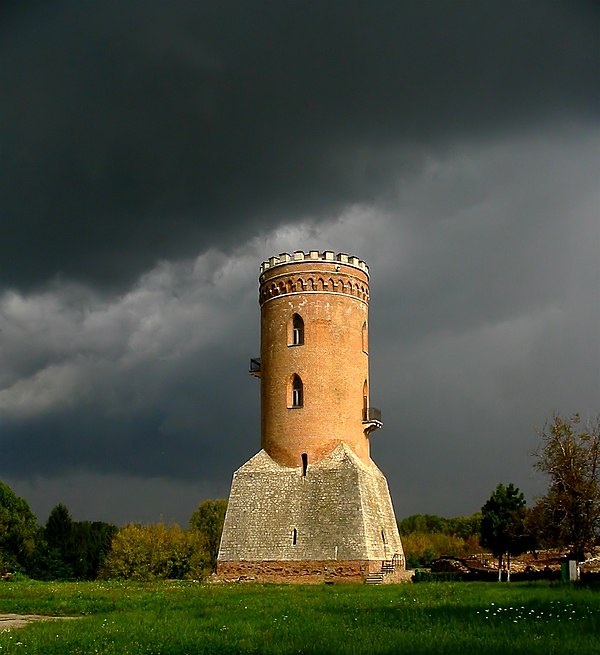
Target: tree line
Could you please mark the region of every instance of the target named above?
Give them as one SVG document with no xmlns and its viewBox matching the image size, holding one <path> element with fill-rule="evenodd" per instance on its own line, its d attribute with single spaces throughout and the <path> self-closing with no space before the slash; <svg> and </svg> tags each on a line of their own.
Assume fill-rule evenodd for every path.
<svg viewBox="0 0 600 655">
<path fill-rule="evenodd" d="M 5 484 L 0 481 L 0 574 L 21 573 L 38 580 L 94 580 L 98 578 L 122 578 L 144 580 L 156 578 L 173 579 L 202 579 L 215 570 L 220 538 L 227 502 L 223 500 L 208 500 L 201 502 L 190 518 L 186 530 L 175 524 L 167 526 L 162 523 L 146 525 L 130 524 L 120 529 L 111 523 L 73 520 L 67 507 L 60 502 L 51 511 L 45 525 L 40 526 L 26 501 L 18 496 Z"/>
<path fill-rule="evenodd" d="M 510 558 L 526 551 L 544 548 L 562 548 L 568 550 L 571 558 L 581 561 L 598 543 L 600 524 L 600 421 L 583 426 L 578 415 L 566 419 L 557 415 L 539 432 L 540 442 L 534 454 L 534 466 L 548 477 L 548 491 L 528 509 L 523 493 L 513 484 L 499 484 L 478 513 L 466 517 L 446 518 L 430 514 L 410 516 L 398 522 L 409 568 L 424 567 L 442 555 L 463 557 L 487 548 L 497 558 L 499 577 L 506 562 L 510 572 Z M 114 525 L 102 522 L 74 521 L 65 505 L 60 503 L 53 508 L 44 526 L 39 526 L 26 501 L 18 496 L 4 483 L 0 482 L 0 573 L 18 571 L 36 579 L 91 580 L 99 577 L 136 579 L 171 578 L 203 579 L 215 570 L 221 533 L 227 504 L 226 500 L 205 500 L 193 512 L 185 530 L 177 525 L 145 525 L 131 524 L 119 529 Z"/>
<path fill-rule="evenodd" d="M 556 414 L 539 432 L 540 442 L 534 453 L 534 468 L 547 475 L 548 485 L 547 493 L 538 498 L 532 507 L 527 507 L 524 495 L 514 484 L 499 484 L 479 512 L 471 516 L 448 519 L 431 515 L 415 515 L 398 522 L 409 566 L 426 566 L 442 555 L 460 557 L 476 552 L 478 546 L 490 551 L 497 558 L 499 579 L 505 564 L 510 577 L 510 558 L 525 552 L 551 548 L 560 548 L 567 552 L 567 556 L 580 562 L 599 545 L 600 527 L 600 420 L 583 425 L 578 414 L 567 419 Z"/>
</svg>

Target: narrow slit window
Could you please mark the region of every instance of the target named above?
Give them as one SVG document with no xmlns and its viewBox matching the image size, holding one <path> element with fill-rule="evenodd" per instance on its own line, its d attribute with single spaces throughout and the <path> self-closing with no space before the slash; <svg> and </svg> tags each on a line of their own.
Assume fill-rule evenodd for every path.
<svg viewBox="0 0 600 655">
<path fill-rule="evenodd" d="M 293 528 L 292 535 L 292 544 L 295 546 L 297 543 L 297 529 L 295 528 Z"/>
<path fill-rule="evenodd" d="M 308 461 L 308 457 L 307 453 L 302 453 L 302 476 L 305 477 L 307 473 Z"/>
<path fill-rule="evenodd" d="M 368 327 L 367 322 L 364 322 L 362 326 L 362 351 L 366 354 L 368 354 Z"/>
</svg>

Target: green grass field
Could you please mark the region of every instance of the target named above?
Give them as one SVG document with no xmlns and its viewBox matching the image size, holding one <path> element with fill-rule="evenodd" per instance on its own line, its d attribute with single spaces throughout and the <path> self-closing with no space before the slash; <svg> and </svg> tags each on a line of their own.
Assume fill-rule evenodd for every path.
<svg viewBox="0 0 600 655">
<path fill-rule="evenodd" d="M 65 654 L 70 653 L 101 654 L 290 653 L 426 653 L 546 655 L 554 653 L 600 653 L 600 589 L 539 583 L 428 583 L 381 586 L 288 586 L 239 584 L 211 585 L 180 582 L 143 584 L 108 582 L 86 583 L 42 583 L 26 581 L 0 582 L 0 612 L 27 613 L 81 617 L 77 620 L 32 623 L 21 629 L 0 633 L 0 654 L 13 653 Z"/>
</svg>

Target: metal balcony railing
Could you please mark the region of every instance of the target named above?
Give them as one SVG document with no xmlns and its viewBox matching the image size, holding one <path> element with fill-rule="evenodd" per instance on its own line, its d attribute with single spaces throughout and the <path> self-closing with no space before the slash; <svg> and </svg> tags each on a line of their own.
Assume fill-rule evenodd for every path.
<svg viewBox="0 0 600 655">
<path fill-rule="evenodd" d="M 373 407 L 363 408 L 363 422 L 375 422 L 382 423 L 382 414 L 380 409 Z"/>
<path fill-rule="evenodd" d="M 261 373 L 261 358 L 250 358 L 249 372 L 251 376 L 252 375 L 256 377 L 260 377 Z"/>
</svg>

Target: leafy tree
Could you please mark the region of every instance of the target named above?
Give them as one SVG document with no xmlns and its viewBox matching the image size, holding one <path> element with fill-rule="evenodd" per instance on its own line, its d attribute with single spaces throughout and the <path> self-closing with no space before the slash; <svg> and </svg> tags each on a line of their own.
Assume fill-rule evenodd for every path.
<svg viewBox="0 0 600 655">
<path fill-rule="evenodd" d="M 462 539 L 467 539 L 473 536 L 479 537 L 481 517 L 480 513 L 476 513 L 471 516 L 449 518 L 428 514 L 414 514 L 397 522 L 400 533 L 404 536 L 415 533 L 426 534 L 442 534 L 460 537 Z"/>
<path fill-rule="evenodd" d="M 211 570 L 216 572 L 216 567 L 219 547 L 227 506 L 227 501 L 222 499 L 215 500 L 206 500 L 200 503 L 198 507 L 193 513 L 189 521 L 189 528 L 200 535 L 204 549 L 209 554 Z"/>
<path fill-rule="evenodd" d="M 137 580 L 164 579 L 201 579 L 209 570 L 209 557 L 205 551 L 199 534 L 192 531 L 184 531 L 176 524 L 169 527 L 160 524 L 143 526 L 131 524 L 119 530 L 113 540 L 111 550 L 106 559 L 101 571 L 101 577 L 110 578 L 121 578 Z"/>
<path fill-rule="evenodd" d="M 26 501 L 18 496 L 5 484 L 0 481 L 0 569 L 18 569 L 25 570 L 30 556 L 35 548 L 35 540 L 38 528 L 36 518 Z"/>
<path fill-rule="evenodd" d="M 448 519 L 437 515 L 423 514 L 412 515 L 397 522 L 401 534 L 408 568 L 413 568 L 421 566 L 429 566 L 433 560 L 443 556 L 466 557 L 478 548 L 480 529 L 481 516 L 478 512 L 472 516 L 464 517 L 457 517 Z"/>
<path fill-rule="evenodd" d="M 523 493 L 511 483 L 506 487 L 500 483 L 482 508 L 481 533 L 481 546 L 490 548 L 494 556 L 498 558 L 498 580 L 501 580 L 502 567 L 504 555 L 507 554 L 508 566 L 507 565 L 508 580 L 510 580 L 510 555 L 518 555 L 526 549 L 525 528 L 525 499 Z"/>
<path fill-rule="evenodd" d="M 457 536 L 439 533 L 432 533 L 414 532 L 402 537 L 402 541 L 406 559 L 407 568 L 429 567 L 433 561 L 443 556 L 458 557 L 466 557 L 478 549 L 478 539 L 471 537 L 466 540 Z"/>
<path fill-rule="evenodd" d="M 584 552 L 593 546 L 597 539 L 600 525 L 600 418 L 586 427 L 581 426 L 580 416 L 576 414 L 569 420 L 557 415 L 540 431 L 541 443 L 534 454 L 537 458 L 536 468 L 549 476 L 549 488 L 547 494 L 539 502 L 539 514 L 547 529 L 551 528 L 555 531 L 554 536 L 557 543 L 571 548 L 573 556 L 579 561 L 585 558 Z"/>
<path fill-rule="evenodd" d="M 481 513 L 477 512 L 470 516 L 452 518 L 448 520 L 448 533 L 466 540 L 473 537 L 477 537 L 479 539 L 481 528 Z"/>
<path fill-rule="evenodd" d="M 447 534 L 448 526 L 448 520 L 441 516 L 426 514 L 415 514 L 403 519 L 399 523 L 399 530 L 404 536 L 412 533 L 438 533 Z"/>
</svg>

